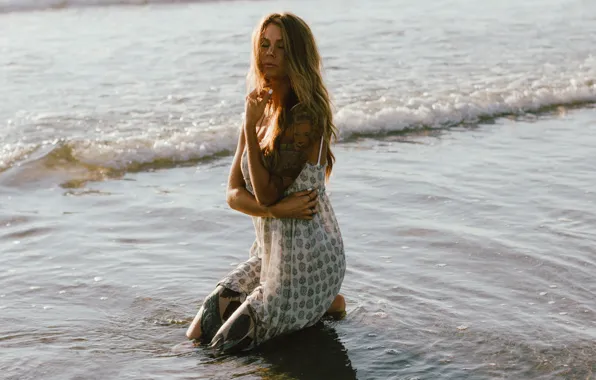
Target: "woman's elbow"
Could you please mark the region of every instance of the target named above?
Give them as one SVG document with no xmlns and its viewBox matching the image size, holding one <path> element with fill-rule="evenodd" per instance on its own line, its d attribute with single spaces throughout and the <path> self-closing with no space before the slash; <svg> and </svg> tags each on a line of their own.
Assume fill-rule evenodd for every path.
<svg viewBox="0 0 596 380">
<path fill-rule="evenodd" d="M 234 188 L 228 190 L 226 194 L 226 201 L 229 207 L 233 209 L 237 209 L 238 190 Z"/>
<path fill-rule="evenodd" d="M 275 197 L 264 195 L 263 196 L 255 195 L 256 200 L 259 205 L 263 207 L 267 207 L 271 206 L 276 203 L 277 199 Z"/>
</svg>

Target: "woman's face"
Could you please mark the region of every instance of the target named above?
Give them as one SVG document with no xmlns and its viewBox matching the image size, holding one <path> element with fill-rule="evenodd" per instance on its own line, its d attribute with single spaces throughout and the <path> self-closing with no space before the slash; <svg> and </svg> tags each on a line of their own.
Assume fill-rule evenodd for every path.
<svg viewBox="0 0 596 380">
<path fill-rule="evenodd" d="M 285 64 L 284 41 L 283 41 L 280 27 L 272 23 L 267 26 L 262 35 L 259 47 L 259 68 L 267 80 L 282 78 L 286 76 Z"/>
</svg>

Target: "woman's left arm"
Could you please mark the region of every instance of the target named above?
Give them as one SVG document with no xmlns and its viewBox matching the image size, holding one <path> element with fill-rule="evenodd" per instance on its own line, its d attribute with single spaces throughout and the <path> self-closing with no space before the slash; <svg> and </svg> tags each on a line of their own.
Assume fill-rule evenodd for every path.
<svg viewBox="0 0 596 380">
<path fill-rule="evenodd" d="M 257 92 L 256 90 L 249 94 L 246 99 L 245 112 L 244 133 L 246 140 L 248 167 L 255 198 L 260 205 L 265 206 L 270 206 L 280 199 L 283 194 L 284 188 L 283 180 L 269 172 L 264 164 L 256 129 L 256 125 L 263 115 L 266 107 L 272 95 L 272 90 Z"/>
<path fill-rule="evenodd" d="M 264 165 L 262 155 L 256 131 L 256 123 L 251 122 L 247 119 L 245 126 L 245 131 L 247 150 L 248 167 L 255 197 L 258 203 L 264 206 L 270 206 L 280 199 L 284 191 L 284 184 L 282 178 L 276 176 L 271 174 Z"/>
<path fill-rule="evenodd" d="M 271 96 L 271 92 L 258 94 L 254 92 L 247 97 L 245 122 L 244 127 L 246 142 L 248 166 L 255 197 L 258 203 L 264 206 L 269 206 L 277 202 L 283 195 L 286 188 L 292 184 L 295 178 L 282 178 L 273 174 L 265 167 L 256 129 L 257 122 L 263 115 L 265 107 Z M 293 125 L 295 142 L 306 158 L 312 162 L 317 162 L 318 149 L 316 149 L 312 143 L 314 135 L 309 121 L 303 121 Z"/>
</svg>

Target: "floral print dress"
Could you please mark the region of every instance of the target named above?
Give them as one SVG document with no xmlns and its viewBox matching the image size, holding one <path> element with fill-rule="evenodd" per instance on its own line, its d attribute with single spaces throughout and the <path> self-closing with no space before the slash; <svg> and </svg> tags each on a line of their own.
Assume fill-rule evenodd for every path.
<svg viewBox="0 0 596 380">
<path fill-rule="evenodd" d="M 308 189 L 318 189 L 317 212 L 311 220 L 253 217 L 256 238 L 250 250 L 249 259 L 230 272 L 218 284 L 218 288 L 203 302 L 203 338 L 210 341 L 211 346 L 223 351 L 250 349 L 274 337 L 313 325 L 324 315 L 339 292 L 343 281 L 346 267 L 343 242 L 337 220 L 325 189 L 325 165 L 320 164 L 322 141 L 317 164 L 307 162 L 293 184 L 285 191 L 285 195 Z M 247 190 L 253 193 L 245 150 L 241 166 Z M 233 305 L 233 312 L 226 311 L 221 314 L 218 305 Z"/>
</svg>

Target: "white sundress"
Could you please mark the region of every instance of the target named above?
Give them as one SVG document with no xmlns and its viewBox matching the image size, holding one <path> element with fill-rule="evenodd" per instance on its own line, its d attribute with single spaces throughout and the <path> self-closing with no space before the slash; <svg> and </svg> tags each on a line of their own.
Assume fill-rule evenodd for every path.
<svg viewBox="0 0 596 380">
<path fill-rule="evenodd" d="M 313 325 L 324 315 L 339 292 L 343 281 L 346 266 L 343 241 L 336 218 L 325 188 L 325 165 L 320 164 L 322 141 L 317 164 L 306 163 L 293 184 L 285 191 L 284 196 L 307 189 L 318 189 L 317 212 L 311 220 L 252 217 L 257 238 L 250 249 L 249 259 L 230 272 L 218 284 L 219 296 L 226 292 L 232 295 L 238 307 L 231 315 L 225 315 L 220 322 L 217 296 L 210 304 L 208 298 L 202 307 L 204 318 L 213 322 L 211 327 L 203 328 L 206 340 L 212 337 L 211 346 L 224 351 L 252 348 L 274 337 Z M 241 167 L 247 190 L 253 193 L 245 150 L 243 155 Z M 242 324 L 244 318 L 245 329 L 234 328 Z M 247 334 L 248 324 L 251 328 Z"/>
</svg>

